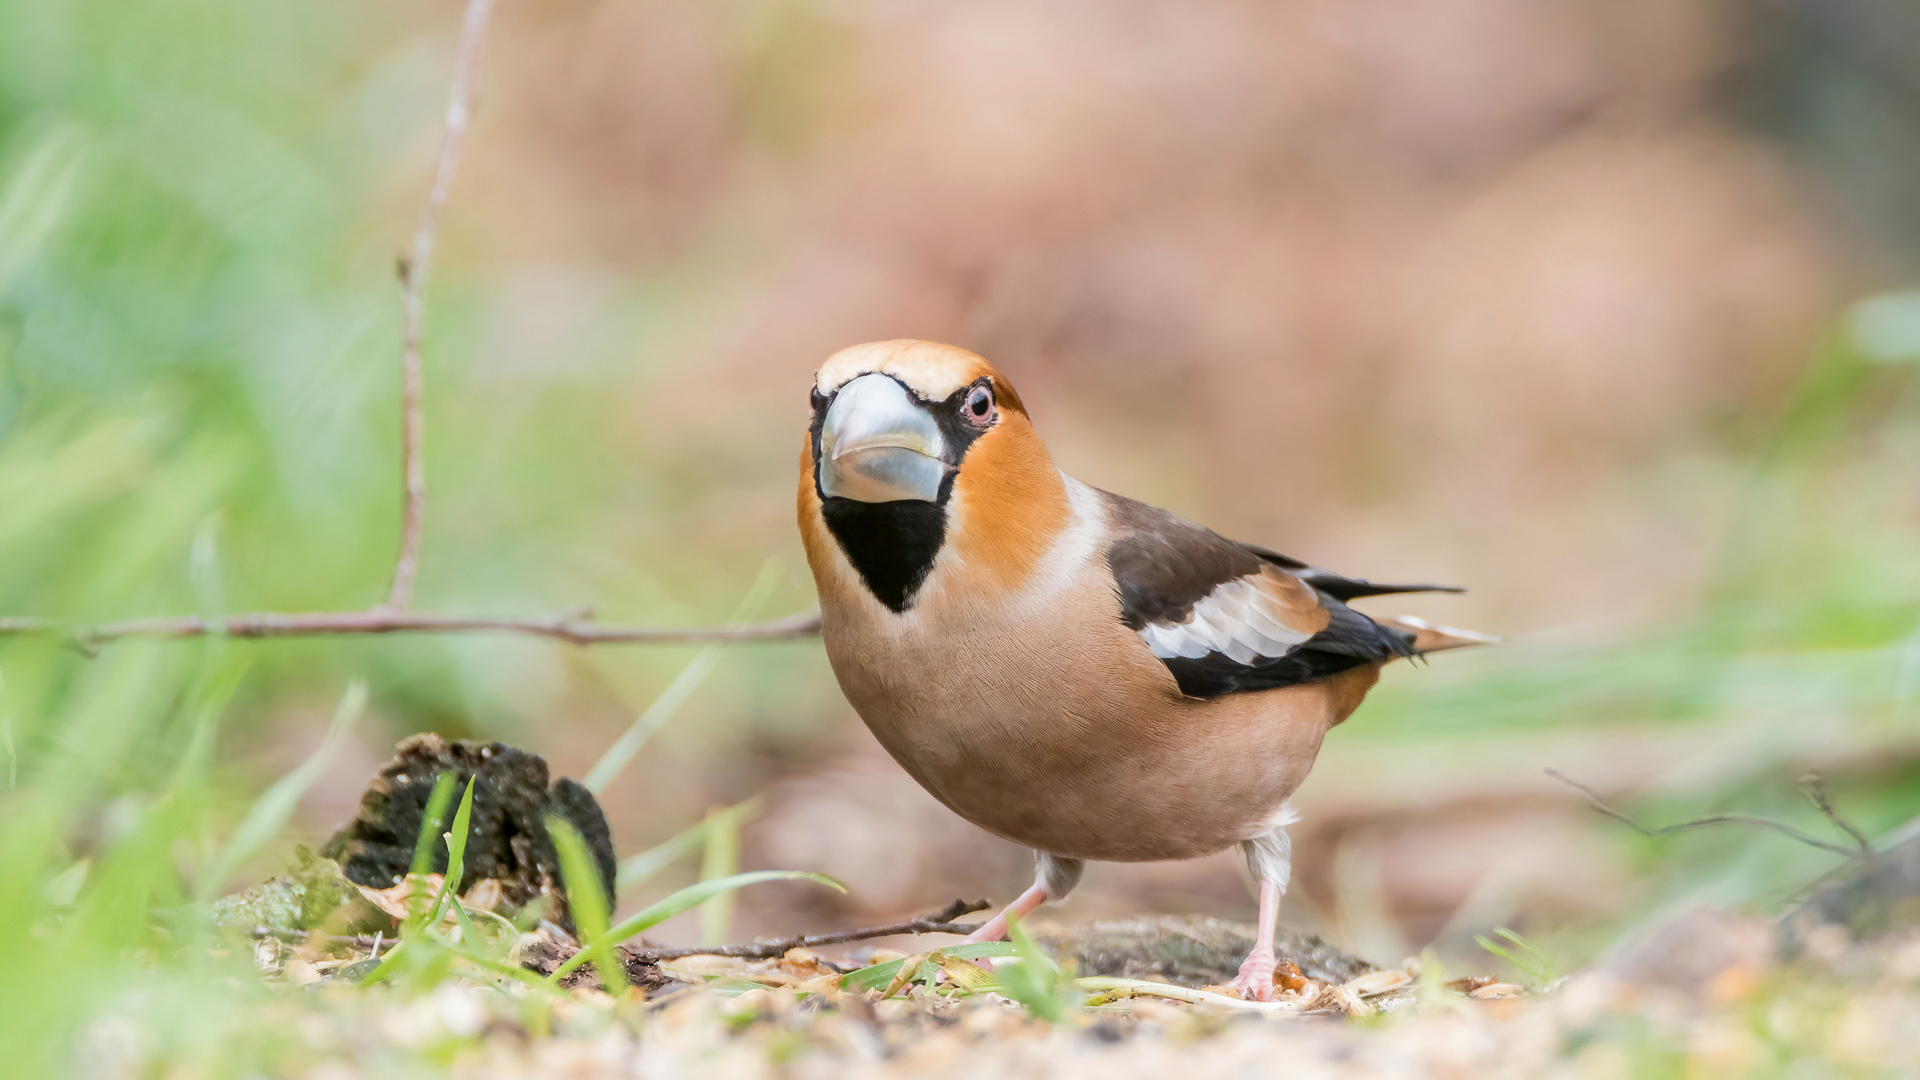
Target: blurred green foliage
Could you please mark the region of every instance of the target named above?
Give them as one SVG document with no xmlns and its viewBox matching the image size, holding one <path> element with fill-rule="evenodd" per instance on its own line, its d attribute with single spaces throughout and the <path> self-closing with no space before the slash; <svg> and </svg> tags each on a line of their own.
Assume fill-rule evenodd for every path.
<svg viewBox="0 0 1920 1080">
<path fill-rule="evenodd" d="M 1914 517 L 1915 476 L 1920 476 L 1920 365 L 1875 352 L 1842 327 L 1811 362 L 1799 391 L 1753 466 L 1709 589 L 1688 618 L 1582 629 L 1446 659 L 1415 679 L 1388 679 L 1344 739 L 1389 742 L 1411 758 L 1427 752 L 1434 764 L 1481 752 L 1490 772 L 1538 759 L 1580 777 L 1594 762 L 1542 756 L 1567 732 L 1617 733 L 1621 754 L 1668 752 L 1660 743 L 1635 743 L 1651 731 L 1698 732 L 1701 750 L 1682 759 L 1641 761 L 1638 772 L 1658 779 L 1632 806 L 1635 817 L 1654 826 L 1724 811 L 1763 815 L 1845 843 L 1806 801 L 1795 782 L 1809 766 L 1828 770 L 1840 813 L 1883 846 L 1909 836 L 1920 809 L 1920 526 Z M 1763 831 L 1723 825 L 1650 840 L 1609 825 L 1639 884 L 1638 893 L 1617 920 L 1550 931 L 1553 952 L 1587 960 L 1631 930 L 1702 902 L 1780 911 L 1840 859 Z"/>
<path fill-rule="evenodd" d="M 0 4 L 0 505 L 0 611 L 84 622 L 197 609 L 184 563 L 197 530 L 213 537 L 221 598 L 230 611 L 359 609 L 382 598 L 398 538 L 398 294 L 392 267 L 433 150 L 449 55 L 445 25 L 384 5 L 163 2 L 128 5 L 60 1 Z M 646 287 L 608 300 L 599 339 L 554 368 L 512 377 L 471 371 L 473 312 L 487 301 L 479 283 L 448 270 L 428 317 L 430 507 L 420 605 L 447 609 L 546 614 L 589 602 L 609 621 L 716 622 L 735 606 L 766 555 L 793 547 L 785 535 L 692 553 L 673 545 L 672 524 L 701 493 L 633 455 L 623 400 L 655 373 L 649 354 L 634 368 L 632 342 L 667 301 Z M 377 715 L 404 729 L 520 735 L 561 690 L 555 650 L 542 643 L 492 640 L 281 643 L 258 651 L 242 700 L 329 699 L 345 676 L 368 677 Z M 62 649 L 11 644 L 1 661 L 20 717 L 56 712 L 80 670 Z M 685 660 L 687 650 L 656 649 L 586 659 L 576 668 L 637 707 Z M 797 610 L 807 597 L 790 564 L 767 610 Z M 759 657 L 790 673 L 789 660 L 818 667 L 804 647 L 773 647 Z M 719 693 L 772 697 L 771 680 L 754 679 Z"/>
<path fill-rule="evenodd" d="M 438 13 L 367 4 L 25 0 L 0 3 L 0 612 L 84 623 L 144 614 L 356 609 L 381 599 L 398 539 L 398 296 L 391 263 L 435 141 L 451 46 Z M 266 997 L 244 952 L 208 954 L 191 905 L 263 844 L 292 807 L 284 798 L 240 823 L 263 778 L 217 749 L 282 705 L 330 701 L 354 675 L 368 679 L 375 714 L 401 730 L 517 732 L 557 651 L 548 643 L 433 640 L 251 644 L 131 642 L 91 659 L 53 640 L 0 639 L 0 774 L 0 1038 L 13 1076 L 68 1074 L 77 1035 L 121 1007 L 156 1021 L 157 1058 L 210 1063 L 208 1076 L 279 1070 L 281 1047 L 247 1017 Z M 523 389 L 490 384 L 463 397 L 457 354 L 472 287 L 451 273 L 428 330 L 434 491 L 422 604 L 543 614 L 591 598 L 610 620 L 718 622 L 780 538 L 731 565 L 697 552 L 683 573 L 644 573 L 633 537 L 664 527 L 643 515 L 674 502 L 674 490 L 613 467 L 625 417 L 590 377 L 523 404 L 513 421 L 461 422 Z M 692 650 L 628 651 L 600 677 L 608 693 L 643 703 Z M 756 672 L 814 662 L 803 646 L 766 649 Z M 789 573 L 769 606 L 791 610 L 806 600 Z M 606 346 L 587 359 L 611 378 Z"/>
<path fill-rule="evenodd" d="M 397 6 L 223 1 L 0 0 L 0 612 L 88 622 L 156 612 L 357 609 L 383 596 L 397 535 L 397 298 L 390 265 L 432 143 L 447 54 L 444 26 Z M 244 814 L 263 781 L 216 748 L 287 703 L 332 701 L 355 676 L 367 679 L 375 713 L 397 728 L 524 735 L 553 697 L 560 663 L 638 707 L 692 654 L 672 649 L 567 657 L 546 643 L 457 640 L 123 642 L 90 659 L 53 640 L 0 639 L 0 731 L 7 760 L 0 804 L 0 1036 L 13 1076 L 70 1074 L 74 1048 L 144 1038 L 138 1059 L 194 1062 L 207 1077 L 279 1072 L 298 1064 L 259 1016 L 303 1007 L 253 978 L 246 954 L 207 949 L 192 904 L 263 840 Z M 1883 306 L 1834 333 L 1752 469 L 1710 593 L 1684 622 L 1535 640 L 1438 663 L 1418 680 L 1391 679 L 1342 738 L 1398 745 L 1412 757 L 1444 742 L 1508 748 L 1544 732 L 1687 724 L 1724 732 L 1729 763 L 1696 786 L 1656 791 L 1634 809 L 1659 820 L 1731 808 L 1822 826 L 1792 788 L 1798 764 L 1816 749 L 1846 770 L 1832 785 L 1845 813 L 1874 835 L 1920 814 L 1920 528 L 1911 499 L 1920 469 L 1920 366 L 1898 341 L 1901 309 Z M 791 549 L 787 536 L 685 553 L 673 523 L 728 496 L 633 452 L 629 393 L 663 371 L 662 350 L 629 347 L 672 320 L 676 282 L 639 280 L 611 293 L 567 366 L 521 378 L 480 370 L 467 358 L 490 283 L 447 272 L 428 327 L 430 507 L 421 605 L 469 610 L 550 611 L 590 598 L 610 620 L 712 622 L 734 608 L 767 553 Z M 1621 837 L 1650 884 L 1633 917 L 1693 898 L 1779 904 L 1832 860 L 1769 836 L 1720 830 L 1657 841 Z M 804 644 L 757 647 L 710 714 L 775 724 L 834 700 L 816 650 Z M 754 93 L 774 95 L 797 76 L 778 56 L 759 60 Z M 1596 951 L 1619 927 L 1548 945 L 1555 957 Z M 766 606 L 776 613 L 804 604 L 807 586 L 789 576 Z"/>
</svg>

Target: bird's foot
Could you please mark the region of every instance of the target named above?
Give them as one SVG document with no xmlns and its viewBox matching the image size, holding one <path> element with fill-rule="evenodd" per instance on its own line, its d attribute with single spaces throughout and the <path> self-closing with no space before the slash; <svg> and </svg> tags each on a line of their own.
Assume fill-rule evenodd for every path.
<svg viewBox="0 0 1920 1080">
<path fill-rule="evenodd" d="M 997 942 L 1007 937 L 1008 930 L 1005 918 L 1002 914 L 982 925 L 963 940 L 962 944 L 969 944 L 985 942 Z"/>
<path fill-rule="evenodd" d="M 1009 935 L 1010 920 L 1023 918 L 1049 898 L 1044 883 L 1036 882 L 1010 906 L 989 920 L 965 938 L 963 944 L 1001 941 Z M 995 965 L 986 958 L 978 958 L 971 962 L 989 975 L 995 971 Z"/>
<path fill-rule="evenodd" d="M 1273 952 L 1256 949 L 1241 965 L 1237 975 L 1226 984 L 1227 988 L 1237 991 L 1244 1000 L 1271 1001 L 1274 997 L 1274 977 L 1276 969 L 1276 959 Z"/>
<path fill-rule="evenodd" d="M 1008 936 L 1010 920 L 1024 918 L 1048 899 L 1048 893 L 1043 883 L 1036 882 L 1008 907 L 983 924 L 966 938 L 964 943 L 993 942 L 1000 941 Z"/>
</svg>

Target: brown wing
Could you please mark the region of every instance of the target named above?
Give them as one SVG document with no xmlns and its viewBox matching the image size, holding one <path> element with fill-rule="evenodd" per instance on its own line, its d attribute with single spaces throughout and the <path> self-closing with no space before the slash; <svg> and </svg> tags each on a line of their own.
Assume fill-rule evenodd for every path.
<svg viewBox="0 0 1920 1080">
<path fill-rule="evenodd" d="M 1202 697 L 1275 688 L 1318 679 L 1358 666 L 1415 654 L 1411 634 L 1382 626 L 1350 608 L 1313 580 L 1317 576 L 1378 591 L 1400 591 L 1338 577 L 1264 550 L 1237 543 L 1162 510 L 1104 492 L 1114 536 L 1107 553 L 1121 603 L 1122 618 L 1171 672 L 1184 695 Z"/>
<path fill-rule="evenodd" d="M 1325 602 L 1315 591 L 1291 575 L 1270 565 L 1217 584 L 1194 604 L 1186 618 L 1178 622 L 1148 620 L 1138 630 L 1157 657 L 1199 659 L 1218 652 L 1242 664 L 1254 664 L 1260 657 L 1282 657 L 1327 628 L 1331 617 Z"/>
</svg>

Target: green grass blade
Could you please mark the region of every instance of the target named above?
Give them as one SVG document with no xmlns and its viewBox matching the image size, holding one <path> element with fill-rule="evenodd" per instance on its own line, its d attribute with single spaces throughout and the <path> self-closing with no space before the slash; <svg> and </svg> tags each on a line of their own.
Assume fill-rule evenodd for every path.
<svg viewBox="0 0 1920 1080">
<path fill-rule="evenodd" d="M 449 854 L 448 879 L 457 881 L 464 873 L 464 856 L 468 841 L 471 822 L 473 795 L 478 776 L 470 777 L 455 816 L 454 823 L 446 838 Z"/>
<path fill-rule="evenodd" d="M 582 780 L 582 784 L 597 796 L 613 782 L 650 738 L 669 720 L 704 681 L 718 663 L 722 646 L 708 645 L 701 649 L 634 722 L 603 754 Z"/>
<path fill-rule="evenodd" d="M 913 956 L 864 967 L 849 973 L 843 977 L 840 984 L 843 989 L 872 990 L 882 989 L 891 983 L 904 963 Z M 946 955 L 966 959 L 977 959 L 989 957 L 1009 957 L 1018 955 L 1018 947 L 1010 941 L 964 943 L 938 950 Z"/>
<path fill-rule="evenodd" d="M 718 663 L 723 646 L 715 644 L 702 648 L 659 696 L 603 754 L 582 780 L 583 785 L 597 797 L 613 782 L 650 738 L 669 720 L 704 681 Z M 749 621 L 757 615 L 771 595 L 779 577 L 777 558 L 769 558 L 730 621 L 731 625 Z"/>
<path fill-rule="evenodd" d="M 433 852 L 446 828 L 448 811 L 451 807 L 457 778 L 452 772 L 445 772 L 438 775 L 425 807 L 408 873 L 418 875 L 431 874 L 433 865 Z"/>
<path fill-rule="evenodd" d="M 48 906 L 56 908 L 72 906 L 92 870 L 92 858 L 83 857 L 52 878 L 44 887 L 44 895 Z"/>
<path fill-rule="evenodd" d="M 485 970 L 543 990 L 552 989 L 546 978 L 532 971 L 487 955 L 475 949 L 466 947 L 463 943 L 457 944 L 438 935 L 434 935 L 437 944 L 452 955 Z"/>
<path fill-rule="evenodd" d="M 608 946 L 617 945 L 671 918 L 695 907 L 715 895 L 754 884 L 778 880 L 810 880 L 842 892 L 847 888 L 838 881 L 825 875 L 801 871 L 753 871 L 726 878 L 700 882 L 677 891 L 612 927 L 606 936 Z M 588 959 L 584 950 L 558 967 L 551 977 L 556 980 Z"/>
<path fill-rule="evenodd" d="M 1550 957 L 1522 936 L 1508 928 L 1499 927 L 1494 931 L 1514 947 L 1509 948 L 1482 936 L 1475 936 L 1476 944 L 1488 952 L 1502 959 L 1534 981 L 1544 984 L 1554 982 L 1556 966 Z"/>
<path fill-rule="evenodd" d="M 996 972 L 998 992 L 1021 1003 L 1034 1018 L 1053 1023 L 1081 1004 L 1083 996 L 1054 960 L 1027 935 L 1017 918 L 1009 918 L 1009 936 L 1015 948 L 1016 962 L 999 967 Z"/>
<path fill-rule="evenodd" d="M 453 772 L 443 772 L 436 777 L 435 783 L 425 806 L 409 870 L 409 883 L 416 883 L 419 877 L 432 873 L 434 850 L 446 828 L 447 816 L 451 805 L 457 778 Z M 416 884 L 409 884 L 409 909 L 412 913 L 407 928 L 416 929 L 426 923 L 428 911 L 433 905 L 417 903 L 420 899 Z"/>
<path fill-rule="evenodd" d="M 365 683 L 356 680 L 350 684 L 337 707 L 328 731 L 320 746 L 300 765 L 269 787 L 255 802 L 236 829 L 222 854 L 200 881 L 200 897 L 207 900 L 221 887 L 239 865 L 263 846 L 282 828 L 306 792 L 323 772 L 362 714 L 367 696 Z"/>
<path fill-rule="evenodd" d="M 568 821 L 556 816 L 549 816 L 547 824 L 559 860 L 563 883 L 574 925 L 582 944 L 581 956 L 590 956 L 607 991 L 617 997 L 627 990 L 627 979 L 613 942 L 608 940 L 610 915 L 604 883 L 585 842 Z"/>
<path fill-rule="evenodd" d="M 664 868 L 700 849 L 705 844 L 711 818 L 699 822 L 664 842 L 621 862 L 617 869 L 616 892 L 623 893 L 647 880 Z M 723 810 L 737 824 L 743 824 L 760 814 L 761 804 L 756 796 Z"/>
<path fill-rule="evenodd" d="M 220 568 L 218 543 L 219 515 L 213 512 L 204 517 L 195 531 L 189 550 L 189 580 L 195 600 L 195 612 L 208 627 L 208 633 L 203 636 L 203 643 L 217 655 L 227 645 L 225 592 Z"/>
<path fill-rule="evenodd" d="M 252 664 L 251 653 L 227 653 L 215 666 L 195 695 L 194 712 L 190 736 L 170 786 L 170 792 L 181 792 L 202 784 L 211 765 L 220 719 Z"/>
<path fill-rule="evenodd" d="M 448 867 L 440 893 L 436 898 L 426 921 L 428 925 L 437 924 L 451 896 L 454 908 L 459 909 L 457 888 L 464 875 L 464 855 L 470 828 L 473 795 L 478 776 L 470 778 L 455 816 L 452 829 L 444 835 L 449 854 Z"/>
<path fill-rule="evenodd" d="M 669 865 L 689 855 L 703 845 L 708 822 L 702 820 L 661 844 L 621 861 L 617 866 L 616 891 L 621 893 L 644 882 Z"/>
<path fill-rule="evenodd" d="M 725 810 L 717 809 L 709 812 L 701 874 L 702 881 L 727 878 L 739 872 L 740 836 L 740 820 Z M 699 916 L 701 943 L 709 945 L 723 944 L 730 936 L 735 898 L 731 890 L 716 895 L 701 905 Z"/>
<path fill-rule="evenodd" d="M 370 987 L 384 981 L 392 976 L 400 963 L 402 950 L 406 948 L 406 942 L 395 942 L 372 972 L 363 977 L 358 984 L 363 987 Z"/>
<path fill-rule="evenodd" d="M 13 173 L 4 189 L 0 189 L 0 295 L 4 295 L 37 259 L 66 214 L 87 156 L 90 140 L 80 127 L 64 124 L 44 134 Z"/>
<path fill-rule="evenodd" d="M 18 785 L 18 756 L 14 740 L 12 720 L 4 698 L 5 679 L 4 674 L 0 672 L 0 745 L 7 757 L 7 772 L 6 791 L 12 791 Z"/>
<path fill-rule="evenodd" d="M 461 933 L 461 943 L 474 951 L 485 950 L 489 940 L 482 936 L 477 926 L 472 920 L 468 910 L 456 897 L 450 907 Z M 483 914 L 499 921 L 511 932 L 511 924 L 494 912 L 484 910 Z M 506 951 L 510 951 L 512 937 L 508 936 L 508 947 Z"/>
</svg>

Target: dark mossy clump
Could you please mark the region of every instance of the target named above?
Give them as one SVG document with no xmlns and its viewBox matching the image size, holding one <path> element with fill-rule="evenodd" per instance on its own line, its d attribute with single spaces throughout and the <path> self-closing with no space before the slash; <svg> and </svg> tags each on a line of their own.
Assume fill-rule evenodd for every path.
<svg viewBox="0 0 1920 1080">
<path fill-rule="evenodd" d="M 408 737 L 368 785 L 354 820 L 328 840 L 321 853 L 337 860 L 348 880 L 382 890 L 400 882 L 409 870 L 428 801 L 438 776 L 450 772 L 457 780 L 456 793 L 475 778 L 471 819 L 460 892 L 487 878 L 500 882 L 505 900 L 517 908 L 531 902 L 545 892 L 561 895 L 561 877 L 546 823 L 550 814 L 568 821 L 582 836 L 592 853 L 611 904 L 616 862 L 605 816 L 589 791 L 569 778 L 551 782 L 544 758 L 497 742 L 449 741 L 430 733 Z M 432 845 L 432 873 L 446 872 L 447 854 L 444 844 Z"/>
</svg>

